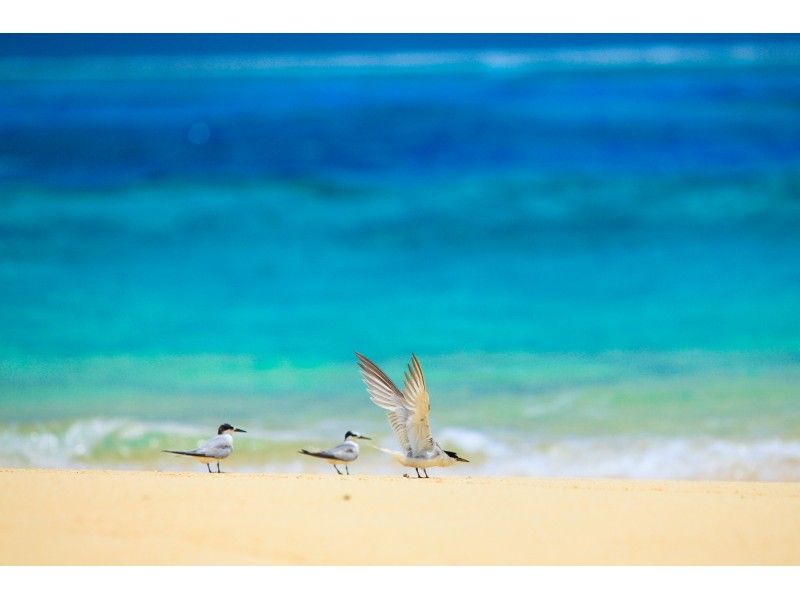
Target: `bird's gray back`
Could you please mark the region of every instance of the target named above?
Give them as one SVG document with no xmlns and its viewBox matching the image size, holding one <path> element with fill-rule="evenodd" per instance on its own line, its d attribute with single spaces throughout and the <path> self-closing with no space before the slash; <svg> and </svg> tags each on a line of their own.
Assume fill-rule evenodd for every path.
<svg viewBox="0 0 800 598">
<path fill-rule="evenodd" d="M 348 443 L 346 442 L 321 453 L 326 456 L 344 461 L 353 461 L 357 459 L 359 454 L 358 445 L 354 443 Z"/>
<path fill-rule="evenodd" d="M 225 458 L 229 456 L 233 449 L 233 444 L 231 436 L 226 434 L 222 434 L 214 437 L 196 450 L 197 454 L 210 457 L 221 458 Z"/>
</svg>

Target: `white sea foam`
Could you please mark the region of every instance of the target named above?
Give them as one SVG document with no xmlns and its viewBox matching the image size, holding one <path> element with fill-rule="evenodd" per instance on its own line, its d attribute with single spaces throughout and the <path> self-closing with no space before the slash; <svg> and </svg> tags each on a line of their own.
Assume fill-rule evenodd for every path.
<svg viewBox="0 0 800 598">
<path fill-rule="evenodd" d="M 0 427 L 0 464 L 8 466 L 63 467 L 133 466 L 150 463 L 161 457 L 161 449 L 191 449 L 215 433 L 215 426 L 174 422 L 152 422 L 115 419 L 90 418 L 72 421 L 22 425 L 13 424 Z M 327 438 L 332 442 L 340 437 L 339 427 L 329 422 L 322 422 L 318 425 L 296 430 L 288 429 L 248 428 L 247 443 L 243 447 L 245 453 L 249 444 L 262 448 L 267 453 L 279 446 L 306 443 L 316 438 Z"/>
<path fill-rule="evenodd" d="M 26 78 L 144 78 L 170 76 L 259 76 L 303 71 L 343 73 L 383 71 L 462 70 L 532 71 L 553 69 L 651 67 L 766 64 L 773 65 L 799 64 L 800 60 L 800 44 L 763 42 L 758 44 L 744 43 L 728 44 L 656 44 L 648 46 L 618 46 L 562 48 L 540 48 L 512 50 L 430 51 L 305 54 L 266 54 L 155 56 L 148 55 L 123 57 L 93 56 L 54 58 L 30 57 L 22 58 L 12 57 L 0 59 L 0 79 L 19 78 L 23 72 Z"/>
<path fill-rule="evenodd" d="M 64 429 L 55 430 L 47 427 L 35 427 L 29 432 L 21 431 L 17 425 L 0 429 L 0 457 L 3 463 L 14 466 L 63 467 L 77 464 L 90 453 L 93 447 L 114 432 L 119 426 L 119 422 L 112 420 L 89 419 L 72 423 Z"/>
<path fill-rule="evenodd" d="M 463 453 L 479 455 L 488 459 L 506 459 L 513 455 L 513 452 L 508 444 L 494 440 L 486 434 L 473 430 L 458 428 L 443 428 L 437 436 L 437 440 L 445 449 L 451 446 L 456 447 Z"/>
<path fill-rule="evenodd" d="M 475 465 L 481 473 L 491 475 L 522 475 L 542 477 L 598 477 L 656 479 L 780 480 L 800 480 L 800 440 L 761 438 L 750 439 L 650 437 L 620 437 L 566 438 L 519 443 L 508 451 L 508 455 L 501 459 L 477 459 Z"/>
<path fill-rule="evenodd" d="M 543 477 L 603 477 L 657 479 L 776 480 L 800 482 L 800 439 L 773 438 L 683 437 L 623 435 L 617 436 L 527 438 L 504 431 L 492 434 L 474 428 L 446 427 L 438 430 L 436 436 L 441 445 L 468 458 L 471 463 L 442 473 L 446 475 L 513 475 Z M 182 469 L 186 464 L 163 455 L 160 449 L 190 447 L 210 434 L 207 426 L 170 422 L 155 423 L 95 418 L 60 424 L 21 425 L 13 424 L 0 428 L 0 461 L 4 466 L 80 468 L 92 467 Z M 312 427 L 283 430 L 248 426 L 248 435 L 239 439 L 236 462 L 239 470 L 281 472 L 315 471 L 319 464 L 297 458 L 295 450 L 312 445 L 326 446 L 338 440 L 338 423 L 320 422 Z M 363 473 L 392 473 L 396 468 L 365 442 L 358 470 Z M 374 435 L 376 445 L 394 447 L 394 439 L 387 433 Z"/>
</svg>

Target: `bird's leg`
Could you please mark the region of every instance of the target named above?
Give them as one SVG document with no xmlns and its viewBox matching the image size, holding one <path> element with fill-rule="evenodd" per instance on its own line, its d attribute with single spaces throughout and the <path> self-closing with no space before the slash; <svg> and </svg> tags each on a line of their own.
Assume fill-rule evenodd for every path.
<svg viewBox="0 0 800 598">
<path fill-rule="evenodd" d="M 341 471 L 340 471 L 336 465 L 337 464 L 333 464 L 334 469 L 336 470 L 337 474 L 342 475 Z"/>
<path fill-rule="evenodd" d="M 415 468 L 416 473 L 418 478 L 422 478 L 421 474 L 420 476 L 419 468 Z"/>
<path fill-rule="evenodd" d="M 207 466 L 209 473 L 213 473 L 210 466 L 210 463 L 206 463 L 207 465 Z"/>
<path fill-rule="evenodd" d="M 427 471 L 424 467 L 423 469 L 423 473 L 424 472 L 426 480 L 428 477 L 429 479 L 428 473 L 427 475 Z"/>
<path fill-rule="evenodd" d="M 221 473 L 220 468 L 220 463 L 218 460 L 217 465 L 217 469 L 218 473 Z"/>
<path fill-rule="evenodd" d="M 348 465 L 345 465 L 345 468 L 348 476 L 349 474 L 350 476 L 349 471 Z"/>
</svg>

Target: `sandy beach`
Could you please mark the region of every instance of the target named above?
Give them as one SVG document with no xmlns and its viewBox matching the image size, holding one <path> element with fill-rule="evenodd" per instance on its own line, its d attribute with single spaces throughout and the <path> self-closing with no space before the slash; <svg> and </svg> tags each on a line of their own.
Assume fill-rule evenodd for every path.
<svg viewBox="0 0 800 598">
<path fill-rule="evenodd" d="M 550 480 L 519 478 L 447 478 L 423 480 L 378 476 L 223 474 L 7 469 L 0 471 L 0 564 L 800 564 L 800 483 L 658 482 L 619 480 Z"/>
</svg>

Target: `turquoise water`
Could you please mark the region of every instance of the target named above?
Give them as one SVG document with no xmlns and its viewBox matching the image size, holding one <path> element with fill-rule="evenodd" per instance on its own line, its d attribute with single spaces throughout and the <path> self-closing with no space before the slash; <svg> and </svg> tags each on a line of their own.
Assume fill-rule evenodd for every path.
<svg viewBox="0 0 800 598">
<path fill-rule="evenodd" d="M 800 37 L 588 37 L 471 41 L 463 47 L 393 47 L 332 49 L 309 37 L 305 51 L 154 53 L 134 49 L 42 56 L 23 46 L 0 58 L 0 458 L 11 466 L 192 468 L 159 450 L 193 446 L 225 420 L 246 429 L 229 468 L 260 471 L 318 471 L 321 465 L 301 460 L 297 448 L 329 445 L 353 428 L 394 447 L 384 414 L 369 402 L 358 375 L 353 351 L 368 354 L 398 380 L 412 350 L 428 374 L 435 437 L 472 461 L 451 474 L 492 474 L 800 480 Z M 376 452 L 364 447 L 361 471 L 399 472 Z"/>
</svg>

